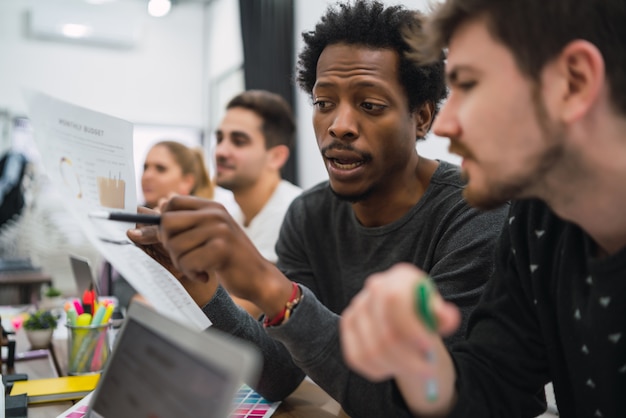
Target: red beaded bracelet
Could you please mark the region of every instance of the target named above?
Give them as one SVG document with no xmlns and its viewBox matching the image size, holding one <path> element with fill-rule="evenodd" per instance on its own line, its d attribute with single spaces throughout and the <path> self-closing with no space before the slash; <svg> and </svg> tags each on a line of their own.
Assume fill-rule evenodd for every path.
<svg viewBox="0 0 626 418">
<path fill-rule="evenodd" d="M 294 308 L 302 299 L 302 295 L 298 296 L 299 290 L 298 285 L 294 282 L 292 282 L 292 293 L 290 298 L 285 305 L 283 309 L 277 316 L 272 319 L 266 316 L 263 321 L 263 326 L 266 327 L 275 326 L 281 324 L 289 318 Z"/>
</svg>

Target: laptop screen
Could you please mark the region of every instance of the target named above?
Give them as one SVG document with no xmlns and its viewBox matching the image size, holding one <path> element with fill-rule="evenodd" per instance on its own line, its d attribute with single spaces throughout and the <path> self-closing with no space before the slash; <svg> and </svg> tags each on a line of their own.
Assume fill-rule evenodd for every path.
<svg viewBox="0 0 626 418">
<path fill-rule="evenodd" d="M 79 298 L 81 297 L 85 290 L 89 290 L 93 287 L 96 291 L 96 294 L 100 295 L 101 293 L 97 282 L 94 278 L 90 264 L 88 259 L 73 255 L 70 255 L 70 262 Z"/>
<path fill-rule="evenodd" d="M 94 411 L 105 417 L 198 417 L 198 411 L 215 411 L 219 406 L 220 400 L 229 396 L 224 390 L 229 386 L 224 384 L 229 378 L 223 371 L 214 368 L 189 353 L 181 353 L 180 349 L 169 342 L 161 339 L 153 332 L 134 321 L 128 324 L 125 337 L 117 348 L 118 355 L 115 361 L 111 363 L 108 372 L 109 378 L 102 382 L 100 393 L 93 405 Z"/>
<path fill-rule="evenodd" d="M 113 353 L 91 401 L 91 417 L 153 417 L 225 417 L 232 407 L 233 398 L 238 389 L 245 380 L 256 377 L 259 365 L 258 353 L 247 346 L 214 330 L 200 332 L 190 330 L 139 304 L 132 303 L 127 318 L 118 338 Z M 149 322 L 137 320 L 148 315 Z"/>
</svg>

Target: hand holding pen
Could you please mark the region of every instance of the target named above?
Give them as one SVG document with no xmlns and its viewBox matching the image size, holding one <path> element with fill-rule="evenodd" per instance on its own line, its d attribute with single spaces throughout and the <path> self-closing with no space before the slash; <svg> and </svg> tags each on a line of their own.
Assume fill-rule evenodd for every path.
<svg viewBox="0 0 626 418">
<path fill-rule="evenodd" d="M 453 332 L 461 321 L 457 307 L 444 301 L 424 272 L 409 264 L 399 264 L 384 272 L 372 275 L 367 281 L 362 291 L 357 294 L 342 315 L 340 322 L 340 338 L 345 360 L 349 366 L 370 380 L 379 381 L 391 378 L 395 379 L 408 404 L 415 412 L 424 414 L 442 412 L 452 399 L 454 392 L 454 367 L 439 334 L 447 335 Z"/>
<path fill-rule="evenodd" d="M 160 211 L 143 207 L 138 207 L 138 213 L 97 211 L 89 213 L 89 217 L 93 219 L 101 219 L 120 222 L 134 223 L 135 227 L 128 230 L 127 235 L 130 240 L 174 275 L 175 277 L 180 278 L 181 274 L 172 264 L 169 254 L 163 247 L 160 241 L 159 232 L 159 226 L 161 222 L 161 216 Z"/>
<path fill-rule="evenodd" d="M 137 246 L 166 269 L 183 284 L 193 298 L 196 299 L 191 289 L 192 283 L 186 280 L 182 272 L 174 266 L 170 255 L 161 242 L 160 232 L 161 216 L 161 208 L 167 206 L 168 200 L 162 200 L 159 210 L 152 209 L 144 207 L 138 207 L 138 213 L 114 212 L 99 211 L 90 213 L 89 217 L 96 219 L 103 219 L 113 221 L 134 223 L 135 227 L 127 230 L 127 237 Z M 198 302 L 200 304 L 205 301 L 203 296 L 202 301 Z"/>
<path fill-rule="evenodd" d="M 115 221 L 149 225 L 156 225 L 160 224 L 161 218 L 160 214 L 154 213 L 141 213 L 119 212 L 96 211 L 89 213 L 89 218 L 99 219 L 103 219 Z"/>
<path fill-rule="evenodd" d="M 267 285 L 259 274 L 256 266 L 266 262 L 240 226 L 221 204 L 205 199 L 189 196 L 175 196 L 161 207 L 162 213 L 161 223 L 159 227 L 159 239 L 171 259 L 172 264 L 181 274 L 179 279 L 192 298 L 200 305 L 207 303 L 213 296 L 218 287 L 217 275 L 231 294 L 254 302 L 254 297 L 259 294 L 258 288 Z M 140 235 L 135 235 L 135 231 L 129 231 L 128 236 L 133 242 L 144 245 L 145 241 L 143 227 Z"/>
<path fill-rule="evenodd" d="M 198 287 L 186 279 L 181 271 L 175 267 L 169 254 L 162 244 L 160 235 L 161 213 L 161 208 L 166 207 L 170 199 L 160 201 L 159 210 L 152 209 L 144 207 L 138 207 L 138 213 L 116 212 L 97 211 L 89 213 L 89 217 L 95 219 L 103 219 L 113 221 L 135 223 L 135 228 L 128 229 L 127 236 L 132 242 L 165 268 L 183 284 L 194 300 L 197 299 L 196 294 L 191 287 Z M 199 305 L 204 302 L 205 296 L 203 296 L 197 301 Z"/>
<path fill-rule="evenodd" d="M 198 305 L 203 305 L 211 299 L 218 287 L 217 275 L 231 294 L 255 303 L 261 301 L 267 287 L 266 276 L 278 276 L 279 272 L 272 266 L 268 266 L 265 277 L 260 277 L 258 273 L 258 265 L 268 263 L 259 252 L 239 225 L 221 204 L 205 199 L 189 196 L 174 196 L 161 207 L 162 212 L 159 226 L 145 226 L 127 231 L 127 236 L 177 277 L 190 295 Z M 153 234 L 158 239 L 152 240 Z M 152 233 L 155 228 L 157 233 Z"/>
</svg>

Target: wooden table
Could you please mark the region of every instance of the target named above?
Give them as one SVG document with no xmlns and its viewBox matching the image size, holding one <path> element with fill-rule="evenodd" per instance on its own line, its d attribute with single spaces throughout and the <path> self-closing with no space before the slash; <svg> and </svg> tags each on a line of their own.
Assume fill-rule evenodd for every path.
<svg viewBox="0 0 626 418">
<path fill-rule="evenodd" d="M 277 418 L 349 418 L 342 410 L 339 404 L 314 383 L 307 378 L 288 398 L 283 401 L 273 416 Z M 28 373 L 30 379 L 54 377 L 57 375 L 51 357 L 46 358 L 15 362 L 15 373 Z M 72 406 L 72 402 L 56 402 L 45 404 L 31 405 L 28 409 L 28 418 L 54 418 Z M 53 347 L 61 370 L 67 370 L 67 348 L 65 340 L 53 340 Z M 16 335 L 17 340 L 16 347 L 17 352 L 27 350 L 29 345 L 23 330 L 19 330 Z"/>
</svg>

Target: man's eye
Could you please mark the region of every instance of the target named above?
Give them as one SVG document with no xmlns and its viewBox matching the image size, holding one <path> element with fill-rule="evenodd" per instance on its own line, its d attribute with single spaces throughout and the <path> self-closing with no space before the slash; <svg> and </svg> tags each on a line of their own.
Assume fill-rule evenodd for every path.
<svg viewBox="0 0 626 418">
<path fill-rule="evenodd" d="M 330 102 L 323 100 L 316 100 L 313 102 L 313 106 L 321 110 L 330 107 Z"/>
<path fill-rule="evenodd" d="M 369 111 L 380 111 L 384 110 L 387 106 L 379 104 L 377 104 L 369 102 L 365 102 L 361 104 L 362 105 L 360 106 Z"/>
<path fill-rule="evenodd" d="M 467 91 L 474 87 L 476 84 L 476 82 L 474 81 L 464 81 L 466 82 L 461 82 L 457 83 L 457 87 L 461 90 L 463 91 Z"/>
</svg>

